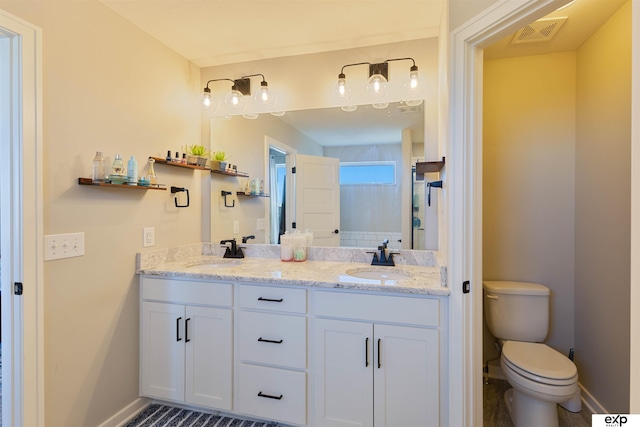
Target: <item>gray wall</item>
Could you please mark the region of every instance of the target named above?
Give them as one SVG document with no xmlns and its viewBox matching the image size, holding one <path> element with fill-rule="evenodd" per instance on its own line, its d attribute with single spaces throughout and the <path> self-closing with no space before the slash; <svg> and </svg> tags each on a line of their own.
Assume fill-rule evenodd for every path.
<svg viewBox="0 0 640 427">
<path fill-rule="evenodd" d="M 610 20 L 579 49 L 577 59 L 576 214 L 575 228 L 576 234 L 575 342 L 580 381 L 608 411 L 625 413 L 629 411 L 629 396 L 630 272 L 631 98 L 631 4 L 629 0 Z"/>
</svg>

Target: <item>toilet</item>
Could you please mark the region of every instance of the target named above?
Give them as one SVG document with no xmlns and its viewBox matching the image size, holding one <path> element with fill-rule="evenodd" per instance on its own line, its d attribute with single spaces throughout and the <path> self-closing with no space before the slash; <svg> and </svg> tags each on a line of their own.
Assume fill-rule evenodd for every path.
<svg viewBox="0 0 640 427">
<path fill-rule="evenodd" d="M 490 331 L 502 344 L 500 363 L 504 375 L 511 387 L 505 394 L 505 401 L 512 420 L 516 427 L 558 427 L 557 403 L 574 412 L 580 411 L 580 400 L 577 369 L 573 362 L 567 357 L 543 343 L 549 328 L 549 302 L 550 290 L 546 286 L 534 283 L 507 281 L 483 281 L 485 320 Z"/>
</svg>

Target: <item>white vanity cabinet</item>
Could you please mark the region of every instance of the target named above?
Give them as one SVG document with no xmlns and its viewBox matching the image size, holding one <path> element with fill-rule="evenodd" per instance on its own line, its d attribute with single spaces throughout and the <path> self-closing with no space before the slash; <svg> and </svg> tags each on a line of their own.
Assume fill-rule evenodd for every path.
<svg viewBox="0 0 640 427">
<path fill-rule="evenodd" d="M 306 289 L 240 284 L 237 288 L 236 333 L 236 347 L 237 351 L 235 392 L 236 396 L 236 411 L 242 414 L 279 421 L 289 424 L 306 425 L 307 316 L 307 293 Z"/>
<path fill-rule="evenodd" d="M 311 363 L 313 367 L 313 410 L 315 427 L 360 426 L 375 427 L 440 426 L 440 373 L 439 369 L 440 349 L 439 343 L 441 318 L 440 302 L 437 298 L 403 297 L 332 291 L 317 291 L 312 295 L 314 316 L 313 321 L 313 351 Z"/>
<path fill-rule="evenodd" d="M 232 410 L 232 322 L 233 284 L 141 276 L 141 322 L 140 389 L 143 396 L 191 404 L 213 409 Z"/>
</svg>

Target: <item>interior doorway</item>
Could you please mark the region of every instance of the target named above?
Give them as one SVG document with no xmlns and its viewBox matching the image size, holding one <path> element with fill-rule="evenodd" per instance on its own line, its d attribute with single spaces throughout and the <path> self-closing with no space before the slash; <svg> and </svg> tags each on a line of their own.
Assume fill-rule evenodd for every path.
<svg viewBox="0 0 640 427">
<path fill-rule="evenodd" d="M 266 205 L 265 243 L 270 244 L 279 244 L 280 235 L 287 231 L 286 224 L 287 218 L 291 216 L 293 210 L 292 205 L 292 197 L 294 190 L 290 176 L 287 172 L 292 167 L 292 158 L 297 152 L 297 150 L 269 136 L 265 136 L 265 186 L 270 194 L 269 201 Z"/>
</svg>

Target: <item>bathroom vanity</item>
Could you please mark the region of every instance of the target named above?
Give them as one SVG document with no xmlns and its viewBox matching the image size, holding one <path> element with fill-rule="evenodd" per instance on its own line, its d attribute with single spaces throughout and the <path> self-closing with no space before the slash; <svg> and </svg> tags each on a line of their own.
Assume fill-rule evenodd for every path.
<svg viewBox="0 0 640 427">
<path fill-rule="evenodd" d="M 326 261 L 282 262 L 276 258 L 248 258 L 233 260 L 196 255 L 179 261 L 141 268 L 141 317 L 140 394 L 145 397 L 297 426 L 446 426 L 446 321 L 448 288 L 444 286 L 440 266 L 401 265 L 380 270 L 363 263 Z"/>
</svg>

